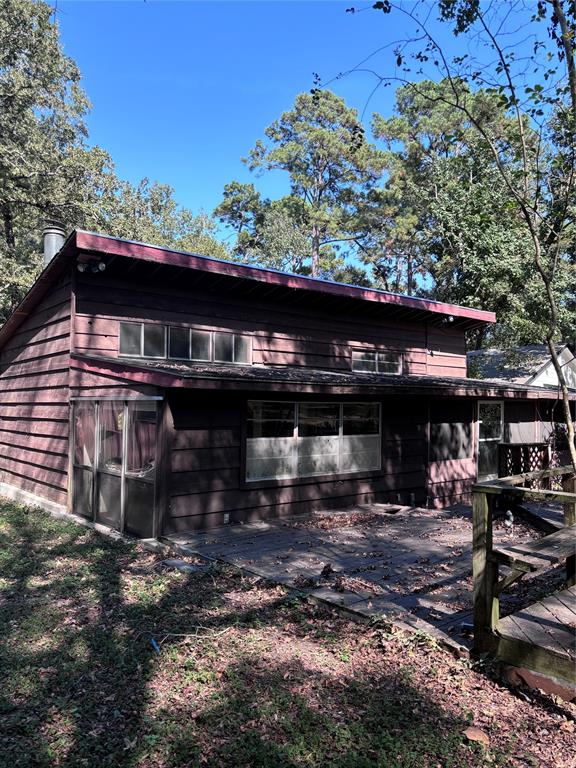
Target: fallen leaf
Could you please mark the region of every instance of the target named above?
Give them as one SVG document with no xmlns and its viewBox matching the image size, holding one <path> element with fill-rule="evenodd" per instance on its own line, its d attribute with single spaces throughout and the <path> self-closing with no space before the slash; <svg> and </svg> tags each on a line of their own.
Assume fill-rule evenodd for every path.
<svg viewBox="0 0 576 768">
<path fill-rule="evenodd" d="M 463 731 L 463 734 L 468 740 L 484 744 L 484 745 L 488 746 L 490 742 L 489 736 L 483 731 L 477 728 L 473 727 L 469 727 Z"/>
</svg>

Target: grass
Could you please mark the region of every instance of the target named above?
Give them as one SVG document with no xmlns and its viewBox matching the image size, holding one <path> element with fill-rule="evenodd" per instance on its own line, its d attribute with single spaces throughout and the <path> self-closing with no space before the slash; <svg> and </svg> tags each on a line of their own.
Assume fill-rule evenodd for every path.
<svg viewBox="0 0 576 768">
<path fill-rule="evenodd" d="M 64 766 L 102 766 L 152 768 L 208 766 L 251 766 L 258 768 L 459 768 L 466 766 L 573 766 L 573 707 L 542 698 L 521 698 L 421 638 L 355 624 L 329 609 L 315 606 L 257 578 L 247 577 L 234 568 L 208 568 L 201 573 L 185 574 L 160 568 L 158 556 L 36 511 L 5 502 L 0 505 L 0 768 Z M 491 739 L 488 748 L 467 739 L 463 731 L 472 724 L 483 730 Z"/>
</svg>

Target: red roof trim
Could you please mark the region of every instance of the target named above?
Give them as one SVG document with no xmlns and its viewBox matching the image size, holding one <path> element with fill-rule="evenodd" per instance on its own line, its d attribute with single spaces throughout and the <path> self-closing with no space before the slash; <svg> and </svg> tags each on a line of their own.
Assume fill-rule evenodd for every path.
<svg viewBox="0 0 576 768">
<path fill-rule="evenodd" d="M 393 304 L 413 309 L 489 323 L 496 322 L 496 313 L 419 298 L 299 276 L 268 269 L 249 266 L 147 244 L 143 244 L 79 230 L 75 232 L 77 247 L 81 250 L 92 251 L 148 261 L 184 268 L 188 268 L 262 282 L 286 287 L 387 304 Z"/>
</svg>

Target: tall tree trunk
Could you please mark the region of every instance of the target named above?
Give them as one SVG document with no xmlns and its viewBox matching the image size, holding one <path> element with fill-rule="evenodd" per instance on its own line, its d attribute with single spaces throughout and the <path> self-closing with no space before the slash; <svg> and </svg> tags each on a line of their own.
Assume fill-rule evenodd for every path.
<svg viewBox="0 0 576 768">
<path fill-rule="evenodd" d="M 481 328 L 476 332 L 475 343 L 474 349 L 479 350 L 483 347 L 486 334 L 486 328 Z"/>
<path fill-rule="evenodd" d="M 15 240 L 13 216 L 9 203 L 4 202 L 1 207 L 1 211 L 4 229 L 4 238 L 9 251 L 15 251 Z"/>
<path fill-rule="evenodd" d="M 406 292 L 409 296 L 413 295 L 414 285 L 414 272 L 413 257 L 411 253 L 407 257 L 407 273 L 406 288 Z"/>
<path fill-rule="evenodd" d="M 318 227 L 315 223 L 312 228 L 312 256 L 311 273 L 312 277 L 318 277 L 319 273 L 320 247 L 320 232 Z"/>
<path fill-rule="evenodd" d="M 553 333 L 557 323 L 557 310 L 556 303 L 548 280 L 544 280 L 552 313 L 550 327 L 547 340 L 554 368 L 557 374 L 562 395 L 562 406 L 567 429 L 568 442 L 572 466 L 576 475 L 576 451 L 574 422 L 571 415 L 569 393 L 562 366 L 558 358 L 553 338 Z M 571 29 L 565 14 L 563 0 L 552 0 L 552 5 L 560 31 L 560 38 L 566 64 L 569 88 L 571 112 L 571 129 L 569 133 L 573 141 L 576 137 L 576 64 L 574 56 L 573 27 Z M 542 276 L 542 271 L 537 259 L 537 266 Z"/>
<path fill-rule="evenodd" d="M 551 280 L 542 262 L 541 246 L 536 229 L 532 222 L 531 231 L 534 247 L 534 260 L 536 268 L 543 282 L 547 297 L 550 314 L 548 329 L 546 340 L 552 361 L 558 380 L 562 398 L 562 408 L 567 431 L 568 446 L 572 467 L 576 475 L 576 455 L 575 432 L 570 406 L 570 396 L 563 368 L 557 354 L 555 340 L 558 322 L 558 315 L 556 301 Z"/>
</svg>

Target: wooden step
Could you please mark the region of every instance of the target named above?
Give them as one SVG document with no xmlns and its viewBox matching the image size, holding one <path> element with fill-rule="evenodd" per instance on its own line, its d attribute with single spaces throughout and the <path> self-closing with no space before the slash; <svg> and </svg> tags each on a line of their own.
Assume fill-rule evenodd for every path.
<svg viewBox="0 0 576 768">
<path fill-rule="evenodd" d="M 541 600 L 530 606 L 500 620 L 494 629 L 497 640 L 496 655 L 502 660 L 513 665 L 524 666 L 537 672 L 560 678 L 572 684 L 576 684 L 576 587 L 572 587 Z"/>
<path fill-rule="evenodd" d="M 513 545 L 509 547 L 499 547 L 492 550 L 491 557 L 499 563 L 510 567 L 516 570 L 535 571 L 555 565 L 564 561 L 570 557 L 576 555 L 576 525 L 570 525 L 537 540 Z"/>
</svg>

